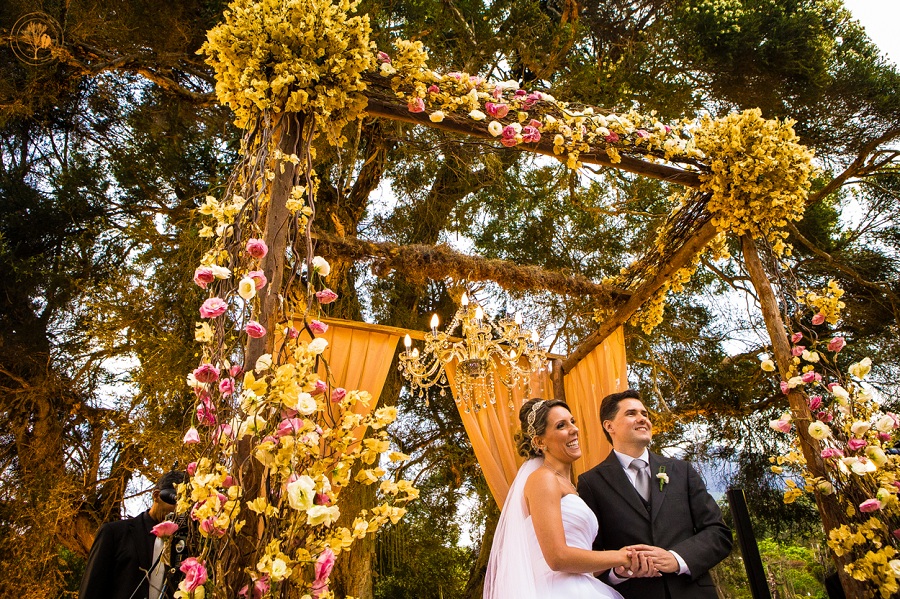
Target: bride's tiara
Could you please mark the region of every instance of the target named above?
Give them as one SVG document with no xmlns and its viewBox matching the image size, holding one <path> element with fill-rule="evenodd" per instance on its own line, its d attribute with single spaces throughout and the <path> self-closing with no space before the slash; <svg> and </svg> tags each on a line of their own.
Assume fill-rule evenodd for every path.
<svg viewBox="0 0 900 599">
<path fill-rule="evenodd" d="M 545 400 L 537 400 L 532 406 L 527 417 L 527 433 L 529 437 L 533 437 L 537 434 L 534 426 L 534 422 L 536 417 L 537 412 L 542 405 L 547 401 Z"/>
</svg>

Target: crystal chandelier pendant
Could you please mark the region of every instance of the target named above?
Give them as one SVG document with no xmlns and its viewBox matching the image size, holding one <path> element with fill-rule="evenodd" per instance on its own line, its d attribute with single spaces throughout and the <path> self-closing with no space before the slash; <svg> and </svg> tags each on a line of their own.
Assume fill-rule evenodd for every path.
<svg viewBox="0 0 900 599">
<path fill-rule="evenodd" d="M 495 321 L 485 314 L 484 309 L 464 293 L 458 310 L 446 330 L 438 331 L 439 319 L 435 314 L 431 320 L 431 330 L 424 335 L 424 350 L 420 353 L 407 334 L 404 340 L 405 348 L 400 355 L 399 371 L 410 384 L 413 393 L 427 398 L 427 390 L 436 385 L 441 386 L 441 396 L 445 395 L 448 382 L 445 369 L 448 364 L 456 362 L 456 402 L 466 414 L 496 404 L 496 383 L 502 384 L 509 392 L 508 408 L 513 409 L 512 389 L 522 388 L 525 396 L 530 395 L 530 376 L 541 371 L 546 365 L 546 353 L 540 346 L 537 332 L 523 329 L 521 315 L 517 313 L 513 319 L 505 318 Z M 461 337 L 450 336 L 458 329 Z"/>
</svg>

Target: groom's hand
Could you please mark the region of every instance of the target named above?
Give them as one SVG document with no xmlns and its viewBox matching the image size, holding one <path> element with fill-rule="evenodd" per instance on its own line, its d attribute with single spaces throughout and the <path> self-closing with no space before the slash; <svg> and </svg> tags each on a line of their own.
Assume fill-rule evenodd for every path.
<svg viewBox="0 0 900 599">
<path fill-rule="evenodd" d="M 642 551 L 643 554 L 648 556 L 653 565 L 659 572 L 666 573 L 676 573 L 680 571 L 680 565 L 674 555 L 669 551 L 658 547 L 648 546 L 647 549 Z"/>
<path fill-rule="evenodd" d="M 649 551 L 656 548 L 645 545 L 636 545 L 625 548 L 631 553 L 632 560 L 630 565 L 615 567 L 615 574 L 621 578 L 657 577 L 661 576 L 654 564 Z"/>
</svg>

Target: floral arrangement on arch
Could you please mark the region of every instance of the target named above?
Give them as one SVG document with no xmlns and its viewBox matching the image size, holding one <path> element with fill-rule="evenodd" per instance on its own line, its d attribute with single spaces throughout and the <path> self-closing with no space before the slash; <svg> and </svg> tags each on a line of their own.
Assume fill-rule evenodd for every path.
<svg viewBox="0 0 900 599">
<path fill-rule="evenodd" d="M 808 424 L 796 422 L 789 411 L 769 423 L 773 430 L 792 436 L 791 449 L 785 454 L 770 458 L 776 474 L 797 473 L 802 481 L 786 478 L 785 503 L 791 503 L 806 493 L 818 492 L 824 495 L 835 495 L 844 511 L 844 522 L 829 532 L 828 545 L 839 556 L 849 556 L 847 572 L 870 587 L 870 597 L 894 598 L 900 590 L 900 457 L 891 451 L 900 439 L 900 417 L 883 409 L 873 389 L 865 382 L 873 364 L 869 357 L 852 364 L 843 373 L 837 364 L 839 354 L 846 344 L 841 336 L 819 338 L 820 328 L 826 323 L 835 324 L 838 320 L 843 292 L 833 280 L 823 292 L 800 291 L 799 299 L 813 310 L 812 327 L 807 333 L 797 332 L 791 336 L 792 358 L 788 380 L 781 381 L 781 389 L 786 394 L 792 390 L 803 390 L 813 419 Z M 818 442 L 826 476 L 817 478 L 811 474 L 799 446 L 799 426 L 803 426 L 807 435 Z M 776 371 L 775 363 L 765 355 L 760 366 L 766 372 Z"/>
</svg>

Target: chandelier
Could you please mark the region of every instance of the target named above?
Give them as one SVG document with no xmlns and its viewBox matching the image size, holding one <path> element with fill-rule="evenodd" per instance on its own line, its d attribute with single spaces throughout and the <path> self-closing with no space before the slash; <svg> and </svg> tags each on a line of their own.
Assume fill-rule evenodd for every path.
<svg viewBox="0 0 900 599">
<path fill-rule="evenodd" d="M 413 393 L 427 400 L 426 390 L 436 385 L 442 386 L 441 395 L 445 395 L 448 384 L 445 371 L 446 365 L 456 360 L 456 402 L 467 412 L 476 411 L 496 403 L 495 383 L 499 382 L 511 392 L 514 387 L 523 387 L 526 398 L 530 393 L 530 376 L 542 370 L 546 362 L 546 353 L 539 345 L 539 336 L 535 330 L 529 331 L 522 328 L 522 316 L 518 313 L 512 318 L 503 318 L 496 321 L 485 315 L 483 308 L 463 293 L 460 307 L 445 331 L 438 331 L 438 315 L 433 316 L 430 324 L 431 330 L 424 335 L 425 346 L 422 353 L 412 346 L 412 340 L 408 334 L 404 338 L 405 350 L 400 353 L 399 370 L 412 387 Z M 461 337 L 450 336 L 457 328 L 461 328 Z M 507 405 L 512 409 L 514 405 L 511 394 Z"/>
</svg>

